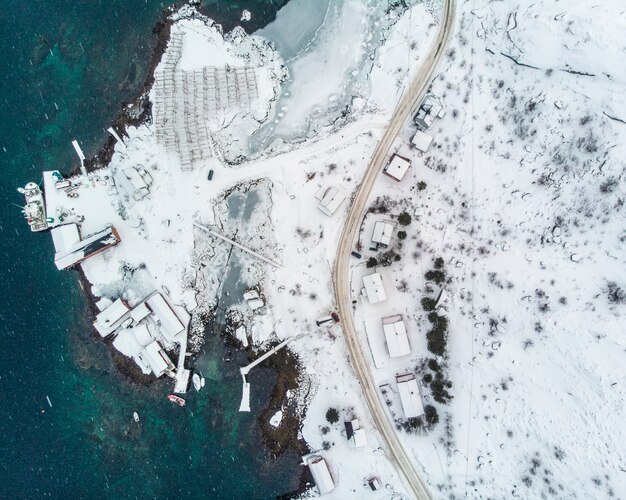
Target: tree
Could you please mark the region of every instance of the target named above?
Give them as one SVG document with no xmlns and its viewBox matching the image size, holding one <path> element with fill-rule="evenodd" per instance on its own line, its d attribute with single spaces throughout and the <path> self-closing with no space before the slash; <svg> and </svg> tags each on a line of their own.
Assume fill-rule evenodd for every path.
<svg viewBox="0 0 626 500">
<path fill-rule="evenodd" d="M 438 270 L 429 270 L 429 271 L 425 273 L 425 278 L 430 281 L 434 281 L 437 284 L 441 284 L 445 282 L 445 272 L 441 270 L 437 269 Z"/>
<path fill-rule="evenodd" d="M 444 266 L 444 261 L 442 257 L 439 257 L 435 259 L 434 264 L 435 269 L 439 270 L 443 268 Z"/>
<path fill-rule="evenodd" d="M 435 300 L 429 297 L 425 297 L 421 299 L 421 304 L 424 310 L 428 312 L 434 310 L 436 302 Z"/>
<path fill-rule="evenodd" d="M 408 226 L 411 222 L 411 217 L 408 212 L 404 211 L 398 217 L 398 222 L 403 226 Z"/>
<path fill-rule="evenodd" d="M 407 235 L 406 231 L 399 231 L 398 234 L 398 238 L 401 240 L 405 240 L 407 236 Z"/>
<path fill-rule="evenodd" d="M 426 422 L 430 425 L 434 425 L 438 423 L 439 422 L 439 418 L 435 407 L 431 405 L 426 405 L 424 408 Z"/>
<path fill-rule="evenodd" d="M 339 421 L 339 413 L 337 409 L 333 408 L 329 408 L 326 413 L 326 419 L 330 424 L 334 424 Z"/>
<path fill-rule="evenodd" d="M 424 181 L 420 181 L 419 183 L 418 181 L 417 187 L 419 191 L 422 191 L 426 189 L 427 185 Z"/>
<path fill-rule="evenodd" d="M 377 266 L 378 262 L 376 258 L 375 257 L 371 257 L 367 260 L 366 265 L 367 268 L 372 268 Z"/>
</svg>

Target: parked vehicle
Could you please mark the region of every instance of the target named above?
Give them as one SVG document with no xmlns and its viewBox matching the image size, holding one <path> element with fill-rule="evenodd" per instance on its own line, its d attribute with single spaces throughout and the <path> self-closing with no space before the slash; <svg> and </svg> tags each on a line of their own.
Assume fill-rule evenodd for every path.
<svg viewBox="0 0 626 500">
<path fill-rule="evenodd" d="M 352 251 L 351 254 L 353 257 L 360 259 L 362 256 L 361 254 L 355 251 Z"/>
<path fill-rule="evenodd" d="M 213 179 L 214 171 L 212 168 L 210 171 L 209 169 L 208 176 L 208 180 L 211 181 Z"/>
</svg>

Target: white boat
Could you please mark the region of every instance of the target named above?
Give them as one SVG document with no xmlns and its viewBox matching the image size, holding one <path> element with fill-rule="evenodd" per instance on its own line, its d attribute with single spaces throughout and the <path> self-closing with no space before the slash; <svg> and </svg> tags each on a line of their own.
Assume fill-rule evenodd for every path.
<svg viewBox="0 0 626 500">
<path fill-rule="evenodd" d="M 134 412 L 133 415 L 134 421 L 137 423 L 139 423 L 140 419 L 139 420 L 139 416 L 137 412 Z"/>
<path fill-rule="evenodd" d="M 23 212 L 28 224 L 33 232 L 43 231 L 48 229 L 48 223 L 46 217 L 46 213 L 43 195 L 38 185 L 34 182 L 30 182 L 23 188 L 17 190 L 25 196 L 26 204 L 23 209 Z"/>
<path fill-rule="evenodd" d="M 198 391 L 203 387 L 205 386 L 205 379 L 200 374 L 196 373 L 194 373 L 192 377 L 192 381 L 195 389 Z"/>
</svg>

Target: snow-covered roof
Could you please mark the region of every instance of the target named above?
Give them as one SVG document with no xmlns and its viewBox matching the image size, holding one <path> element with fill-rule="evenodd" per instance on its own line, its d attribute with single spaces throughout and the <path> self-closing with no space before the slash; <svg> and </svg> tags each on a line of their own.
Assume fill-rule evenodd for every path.
<svg viewBox="0 0 626 500">
<path fill-rule="evenodd" d="M 94 324 L 94 326 L 101 336 L 104 337 L 108 335 L 118 328 L 127 316 L 129 309 L 126 303 L 122 299 L 118 299 L 97 315 Z"/>
<path fill-rule="evenodd" d="M 141 302 L 130 311 L 130 316 L 136 324 L 149 315 L 151 312 L 145 303 L 146 302 Z"/>
<path fill-rule="evenodd" d="M 393 154 L 389 163 L 384 167 L 383 172 L 387 175 L 393 178 L 398 181 L 401 181 L 404 176 L 411 165 L 410 160 L 396 154 Z"/>
<path fill-rule="evenodd" d="M 394 223 L 390 221 L 376 221 L 374 227 L 371 239 L 372 243 L 378 243 L 382 245 L 387 246 L 390 244 L 394 227 L 396 227 Z"/>
<path fill-rule="evenodd" d="M 80 234 L 78 226 L 76 223 L 70 223 L 57 226 L 51 229 L 51 234 L 56 253 L 63 254 L 69 250 L 73 246 L 80 241 Z"/>
<path fill-rule="evenodd" d="M 173 364 L 159 343 L 155 340 L 144 348 L 140 355 L 142 358 L 150 368 L 156 377 L 160 377 L 162 375 L 169 369 L 173 367 Z"/>
<path fill-rule="evenodd" d="M 382 282 L 382 276 L 377 272 L 372 273 L 372 274 L 364 276 L 363 279 L 364 288 L 367 296 L 370 303 L 377 303 L 386 300 L 386 294 Z"/>
<path fill-rule="evenodd" d="M 184 326 L 161 294 L 157 292 L 147 299 L 147 304 L 153 313 L 156 321 L 160 324 L 161 332 L 166 338 L 173 339 L 176 335 L 184 330 Z"/>
<path fill-rule="evenodd" d="M 395 315 L 397 316 L 388 317 L 383 319 L 383 329 L 390 357 L 397 357 L 410 354 L 411 350 L 404 322 L 401 315 Z"/>
<path fill-rule="evenodd" d="M 339 188 L 334 186 L 330 186 L 326 191 L 319 204 L 318 203 L 318 207 L 325 215 L 332 216 L 345 199 L 346 197 L 345 193 Z"/>
<path fill-rule="evenodd" d="M 320 455 L 312 455 L 306 460 L 320 495 L 323 495 L 332 491 L 335 485 L 325 460 Z"/>
<path fill-rule="evenodd" d="M 405 416 L 407 418 L 417 417 L 425 413 L 424 411 L 420 392 L 414 374 L 411 373 L 402 375 L 396 377 L 397 386 Z"/>
<path fill-rule="evenodd" d="M 101 252 L 112 246 L 116 245 L 121 241 L 117 232 L 114 227 L 108 227 L 92 235 L 83 240 L 77 242 L 63 252 L 59 252 L 55 254 L 55 265 L 60 270 L 68 268 L 78 264 L 84 260 Z"/>
<path fill-rule="evenodd" d="M 412 144 L 414 144 L 418 150 L 422 152 L 426 152 L 430 146 L 433 140 L 432 136 L 422 131 L 418 130 L 412 139 Z"/>
<path fill-rule="evenodd" d="M 345 422 L 346 435 L 348 440 L 351 441 L 354 447 L 361 447 L 367 445 L 367 438 L 366 433 L 364 428 L 362 428 L 359 420 L 355 418 L 348 422 Z"/>
</svg>

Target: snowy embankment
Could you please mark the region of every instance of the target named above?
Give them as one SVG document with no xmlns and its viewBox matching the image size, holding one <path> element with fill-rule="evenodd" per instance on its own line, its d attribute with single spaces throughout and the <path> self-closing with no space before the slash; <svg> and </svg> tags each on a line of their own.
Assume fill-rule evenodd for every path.
<svg viewBox="0 0 626 500">
<path fill-rule="evenodd" d="M 431 326 L 419 302 L 439 289 L 423 277 L 438 257 L 443 258 L 448 298 L 445 307 L 449 325 L 447 372 L 453 398 L 447 405 L 435 402 L 426 378 L 421 383 L 425 401 L 439 412 L 439 423 L 431 432 L 411 434 L 401 431 L 437 497 L 603 498 L 624 496 L 626 489 L 623 412 L 625 402 L 623 322 L 626 290 L 624 221 L 626 110 L 624 65 L 615 64 L 623 54 L 623 31 L 617 23 L 624 7 L 617 1 L 607 0 L 597 5 L 524 2 L 458 5 L 456 35 L 431 89 L 443 100 L 447 114 L 428 131 L 435 138 L 428 154 L 408 147 L 413 128 L 397 144 L 400 153 L 413 160 L 413 169 L 400 185 L 382 178 L 370 200 L 389 209 L 388 219 L 407 209 L 413 219 L 402 242 L 395 232 L 393 245 L 402 260 L 382 269 L 391 312 L 404 314 L 414 354 L 403 363 L 420 377 L 433 376 L 422 361 L 437 357 L 427 351 L 426 332 Z M 381 312 L 367 304 L 358 304 L 357 323 Z M 390 379 L 400 367 L 392 364 L 388 369 L 374 370 L 378 383 Z M 362 237 L 369 243 L 370 223 L 366 222 Z M 364 258 L 377 253 L 364 251 Z"/>
</svg>

